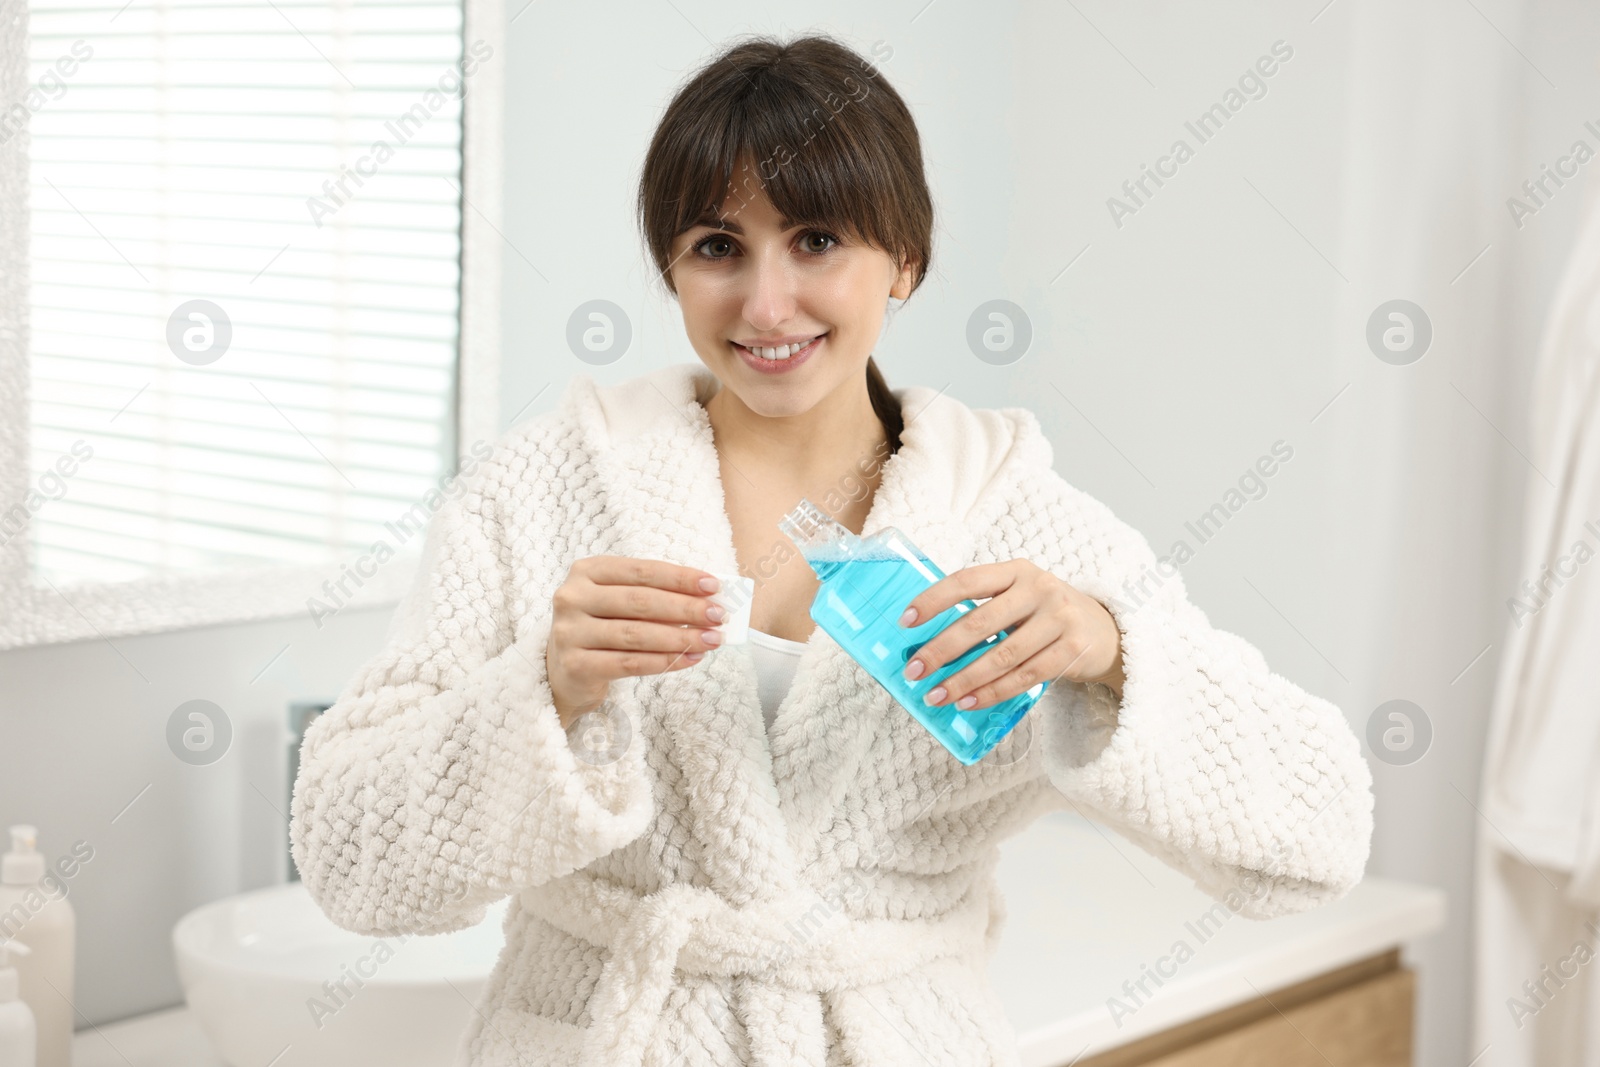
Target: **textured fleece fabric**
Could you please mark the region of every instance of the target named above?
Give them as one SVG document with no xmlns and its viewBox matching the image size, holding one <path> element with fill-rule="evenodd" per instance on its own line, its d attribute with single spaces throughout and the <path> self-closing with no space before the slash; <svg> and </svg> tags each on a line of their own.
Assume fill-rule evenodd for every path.
<svg viewBox="0 0 1600 1067">
<path fill-rule="evenodd" d="M 1052 471 L 1053 449 L 1026 408 L 975 409 L 925 386 L 896 389 L 907 420 L 900 451 L 886 459 L 864 532 L 897 526 L 946 571 L 1023 557 L 1108 605 L 1122 634 L 1125 692 L 1057 680 L 1003 743 L 971 767 L 954 759 L 820 628 L 814 630 L 770 731 L 764 728 L 752 659 L 742 646 L 716 650 L 694 667 L 613 682 L 608 707 L 562 731 L 545 672 L 553 596 L 576 559 L 601 554 L 664 560 L 728 574 L 739 571 L 705 402 L 719 385 L 703 365 L 683 362 L 604 388 L 577 376 L 556 409 L 513 428 L 433 516 L 417 581 L 378 653 L 306 732 L 292 804 L 292 854 L 310 894 L 339 927 L 374 936 L 452 931 L 483 921 L 487 905 L 508 896 L 504 948 L 460 1045 L 455 1067 L 698 1065 L 929 1067 L 1019 1064 L 1015 1034 L 989 984 L 986 967 L 1005 913 L 993 875 L 1000 842 L 1046 811 L 1069 806 L 1122 834 L 1249 918 L 1307 910 L 1344 895 L 1363 875 L 1372 829 L 1371 775 L 1341 710 L 1273 673 L 1252 644 L 1210 625 L 1136 531 Z"/>
</svg>

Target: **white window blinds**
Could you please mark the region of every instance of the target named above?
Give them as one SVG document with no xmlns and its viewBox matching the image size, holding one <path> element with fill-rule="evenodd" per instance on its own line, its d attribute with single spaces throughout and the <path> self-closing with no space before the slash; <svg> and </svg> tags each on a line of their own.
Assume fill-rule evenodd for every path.
<svg viewBox="0 0 1600 1067">
<path fill-rule="evenodd" d="M 36 486 L 47 489 L 30 508 L 33 570 L 58 585 L 277 563 L 333 565 L 385 537 L 385 525 L 413 509 L 454 462 L 453 404 L 459 315 L 461 96 L 479 59 L 464 47 L 460 3 L 254 0 L 233 4 L 192 0 L 31 0 L 31 115 L 31 450 Z"/>
</svg>

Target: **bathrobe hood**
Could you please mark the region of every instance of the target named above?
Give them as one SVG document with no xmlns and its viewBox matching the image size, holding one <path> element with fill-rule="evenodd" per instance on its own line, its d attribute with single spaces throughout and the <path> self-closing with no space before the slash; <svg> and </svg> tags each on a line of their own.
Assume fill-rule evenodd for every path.
<svg viewBox="0 0 1600 1067">
<path fill-rule="evenodd" d="M 703 405 L 720 389 L 716 377 L 701 364 L 676 364 L 604 389 L 585 376 L 573 381 L 565 398 L 600 463 L 607 484 L 625 499 L 625 538 L 653 548 L 701 553 L 701 561 L 672 560 L 732 574 L 737 569 L 709 418 Z M 964 520 L 983 498 L 1008 481 L 1015 482 L 1027 467 L 1049 469 L 1053 452 L 1034 415 L 1024 407 L 974 410 L 940 390 L 918 385 L 891 390 L 901 403 L 905 422 L 901 449 L 884 463 L 884 477 L 863 531 L 867 534 L 896 524 L 932 554 L 917 534 L 941 541 L 957 557 L 970 552 L 973 536 Z M 662 463 L 677 464 L 692 456 L 691 499 L 677 501 L 661 494 Z M 662 520 L 669 522 L 669 531 L 657 534 Z"/>
</svg>

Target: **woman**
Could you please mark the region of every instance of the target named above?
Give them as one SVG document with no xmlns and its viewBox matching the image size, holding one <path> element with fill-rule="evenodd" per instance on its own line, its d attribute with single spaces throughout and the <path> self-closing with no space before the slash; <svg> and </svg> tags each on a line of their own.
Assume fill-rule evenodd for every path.
<svg viewBox="0 0 1600 1067">
<path fill-rule="evenodd" d="M 1361 878 L 1371 835 L 1370 775 L 1340 710 L 1270 672 L 1256 648 L 1208 625 L 1175 576 L 1159 580 L 1146 540 L 1051 470 L 1052 449 L 1027 409 L 974 410 L 930 387 L 889 390 L 870 358 L 889 299 L 908 299 L 929 267 L 932 215 L 916 128 L 902 100 L 867 61 L 827 38 L 733 46 L 686 83 L 663 116 L 644 163 L 639 204 L 647 244 L 703 365 L 679 364 L 603 389 L 579 375 L 556 411 L 516 427 L 434 524 L 418 586 L 382 652 L 306 733 L 293 805 L 293 855 L 309 891 L 339 926 L 376 935 L 461 929 L 509 894 L 505 947 L 456 1060 L 459 1065 L 568 1064 L 1017 1064 L 1014 1035 L 985 978 L 1003 911 L 992 877 L 999 842 L 1045 811 L 1070 805 L 1117 829 L 1242 914 L 1263 918 L 1337 899 Z M 804 495 L 858 533 L 896 525 L 952 573 L 911 603 L 923 620 L 968 597 L 988 600 L 923 648 L 907 671 L 930 672 L 1004 626 L 1009 638 L 947 681 L 942 699 L 981 709 L 1047 680 L 1045 694 L 1001 745 L 970 767 L 954 759 L 806 615 L 818 582 L 774 523 Z M 712 575 L 739 571 L 759 579 L 750 621 L 766 649 L 719 648 Z"/>
</svg>

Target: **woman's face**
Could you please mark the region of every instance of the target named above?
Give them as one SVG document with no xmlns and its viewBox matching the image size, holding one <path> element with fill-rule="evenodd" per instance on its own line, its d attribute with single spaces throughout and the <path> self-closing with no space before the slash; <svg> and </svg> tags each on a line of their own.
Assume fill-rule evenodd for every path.
<svg viewBox="0 0 1600 1067">
<path fill-rule="evenodd" d="M 755 413 L 773 418 L 801 414 L 842 390 L 865 389 L 865 366 L 880 335 L 888 297 L 909 298 L 914 264 L 899 269 L 887 253 L 849 236 L 809 226 L 804 220 L 783 220 L 749 170 L 753 179 L 722 202 L 719 215 L 678 235 L 673 244 L 670 271 L 683 313 L 687 335 L 698 355 L 724 386 Z M 784 361 L 768 360 L 739 346 L 761 347 L 809 341 L 822 339 Z"/>
</svg>

